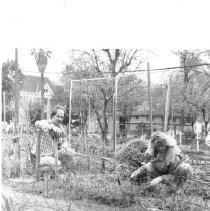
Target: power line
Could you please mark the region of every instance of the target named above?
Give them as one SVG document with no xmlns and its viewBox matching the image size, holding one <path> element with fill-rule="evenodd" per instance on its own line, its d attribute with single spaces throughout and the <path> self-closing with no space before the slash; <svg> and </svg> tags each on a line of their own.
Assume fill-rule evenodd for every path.
<svg viewBox="0 0 210 211">
<path fill-rule="evenodd" d="M 178 66 L 172 67 L 160 68 L 150 69 L 150 71 L 162 71 L 176 69 L 190 68 L 191 66 L 191 68 L 194 67 L 206 66 L 210 66 L 210 63 L 206 63 L 202 64 L 194 65 Z M 125 73 L 141 72 L 145 72 L 148 70 L 141 69 L 143 70 L 126 71 L 122 73 Z M 63 73 L 47 72 L 44 73 L 47 74 L 62 74 L 66 75 L 71 74 L 73 73 L 67 73 L 69 72 Z M 23 71 L 26 73 L 36 73 L 33 71 Z M 111 71 L 109 72 L 103 72 L 104 74 L 108 73 L 112 73 Z M 39 73 L 38 71 L 37 74 Z"/>
<path fill-rule="evenodd" d="M 171 67 L 165 68 L 151 69 L 151 71 L 163 70 L 174 69 L 178 69 L 192 67 L 206 66 L 210 65 L 210 63 L 203 63 L 205 64 L 191 65 L 183 66 Z"/>
</svg>

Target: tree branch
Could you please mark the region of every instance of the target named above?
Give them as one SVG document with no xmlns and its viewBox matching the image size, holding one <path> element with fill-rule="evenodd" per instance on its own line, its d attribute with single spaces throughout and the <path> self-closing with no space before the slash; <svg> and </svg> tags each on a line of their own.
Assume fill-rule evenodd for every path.
<svg viewBox="0 0 210 211">
<path fill-rule="evenodd" d="M 128 62 L 126 58 L 126 61 L 120 68 L 118 72 L 119 73 L 120 73 L 129 66 L 130 66 L 134 56 L 136 54 L 137 50 L 136 49 L 130 58 Z"/>
</svg>

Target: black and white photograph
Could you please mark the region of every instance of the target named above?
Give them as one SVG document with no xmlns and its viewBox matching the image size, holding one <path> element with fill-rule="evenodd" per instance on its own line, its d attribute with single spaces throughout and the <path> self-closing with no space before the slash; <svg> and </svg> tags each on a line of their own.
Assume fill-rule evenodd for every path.
<svg viewBox="0 0 210 211">
<path fill-rule="evenodd" d="M 158 0 L 111 0 L 8 0 L 1 3 L 0 21 L 2 28 L 0 54 L 0 92 L 0 114 L 1 206 L 2 211 L 155 211 L 210 211 L 210 48 L 209 13 L 210 3 L 206 0 Z"/>
</svg>

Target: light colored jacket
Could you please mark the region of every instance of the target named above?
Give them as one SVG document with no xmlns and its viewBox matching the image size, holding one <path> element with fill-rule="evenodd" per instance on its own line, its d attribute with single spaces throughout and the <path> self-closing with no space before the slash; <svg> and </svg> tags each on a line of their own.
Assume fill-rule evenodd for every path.
<svg viewBox="0 0 210 211">
<path fill-rule="evenodd" d="M 38 120 L 40 121 L 36 121 L 35 124 L 36 128 L 40 129 L 45 133 L 41 133 L 43 134 L 41 137 L 41 148 L 40 146 L 41 151 L 41 155 L 52 155 L 53 151 L 53 140 L 56 140 L 58 144 L 58 149 L 62 149 L 63 139 L 65 139 L 65 132 L 64 128 L 60 125 L 58 126 L 54 126 L 56 125 L 52 124 L 51 120 Z M 54 131 L 55 130 L 59 132 L 59 134 Z M 35 149 L 32 151 L 35 152 Z"/>
<path fill-rule="evenodd" d="M 153 166 L 155 166 L 155 170 L 159 171 L 161 173 L 168 173 L 172 174 L 176 173 L 182 163 L 190 163 L 190 161 L 187 155 L 183 154 L 182 152 L 177 145 L 177 143 L 175 139 L 170 135 L 166 133 L 159 131 L 152 134 L 148 147 L 145 153 L 146 161 L 146 162 L 150 162 L 154 164 Z M 157 138 L 161 139 L 164 143 L 164 144 L 168 146 L 168 149 L 164 157 L 159 158 L 155 150 L 154 146 L 154 142 L 156 138 Z"/>
</svg>

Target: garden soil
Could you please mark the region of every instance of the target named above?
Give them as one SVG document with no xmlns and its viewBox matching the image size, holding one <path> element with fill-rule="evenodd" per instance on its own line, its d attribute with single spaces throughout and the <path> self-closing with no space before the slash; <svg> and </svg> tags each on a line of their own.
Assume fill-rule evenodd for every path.
<svg viewBox="0 0 210 211">
<path fill-rule="evenodd" d="M 98 204 L 88 203 L 90 202 L 84 201 L 79 201 L 67 202 L 63 200 L 59 199 L 49 198 L 44 198 L 46 197 L 31 194 L 27 194 L 23 192 L 17 191 L 8 184 L 11 182 L 18 182 L 18 179 L 13 179 L 15 180 L 10 179 L 8 183 L 8 181 L 2 181 L 2 193 L 6 196 L 7 196 L 11 197 L 16 207 L 17 208 L 19 204 L 20 204 L 26 201 L 28 202 L 24 210 L 25 211 L 77 211 L 109 211 L 116 210 L 116 209 Z"/>
</svg>

